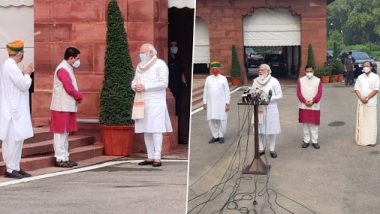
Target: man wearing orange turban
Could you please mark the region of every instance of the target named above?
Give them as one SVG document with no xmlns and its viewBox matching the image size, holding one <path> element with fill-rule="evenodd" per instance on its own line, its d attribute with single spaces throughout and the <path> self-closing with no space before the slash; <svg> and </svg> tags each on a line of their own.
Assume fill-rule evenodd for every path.
<svg viewBox="0 0 380 214">
<path fill-rule="evenodd" d="M 33 136 L 33 130 L 31 120 L 29 105 L 29 91 L 32 81 L 30 76 L 34 69 L 32 62 L 28 66 L 24 66 L 22 70 L 16 65 L 23 60 L 24 54 L 24 43 L 20 40 L 15 40 L 6 45 L 9 57 L 0 67 L 0 140 L 2 140 L 2 154 L 6 166 L 5 177 L 18 178 L 18 179 L 32 176 L 20 168 L 22 148 L 24 140 Z"/>
</svg>

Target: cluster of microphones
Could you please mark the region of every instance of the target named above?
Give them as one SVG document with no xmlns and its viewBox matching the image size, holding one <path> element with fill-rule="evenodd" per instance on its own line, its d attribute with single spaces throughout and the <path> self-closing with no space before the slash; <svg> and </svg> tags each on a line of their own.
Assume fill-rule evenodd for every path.
<svg viewBox="0 0 380 214">
<path fill-rule="evenodd" d="M 251 87 L 245 87 L 242 96 L 242 102 L 245 104 L 256 105 L 254 104 L 261 105 L 268 105 L 272 95 L 272 90 L 269 90 L 269 92 L 266 92 L 262 90 L 257 88 L 255 89 L 249 88 Z"/>
</svg>

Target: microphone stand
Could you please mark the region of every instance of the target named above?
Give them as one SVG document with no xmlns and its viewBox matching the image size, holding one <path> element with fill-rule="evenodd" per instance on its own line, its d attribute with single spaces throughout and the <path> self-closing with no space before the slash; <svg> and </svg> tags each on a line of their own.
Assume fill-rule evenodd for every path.
<svg viewBox="0 0 380 214">
<path fill-rule="evenodd" d="M 260 95 L 257 95 L 252 98 L 251 105 L 253 105 L 254 109 L 254 136 L 255 150 L 254 157 L 250 165 L 243 169 L 243 174 L 250 174 L 267 175 L 270 169 L 270 165 L 266 165 L 260 157 L 259 152 L 259 143 L 258 122 L 258 109 L 259 105 L 266 105 L 270 102 L 266 103 L 263 103 L 260 99 Z"/>
</svg>

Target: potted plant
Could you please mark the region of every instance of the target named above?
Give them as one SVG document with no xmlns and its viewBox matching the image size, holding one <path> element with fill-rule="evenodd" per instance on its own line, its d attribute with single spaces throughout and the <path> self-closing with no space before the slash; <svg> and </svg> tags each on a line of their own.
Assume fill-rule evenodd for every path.
<svg viewBox="0 0 380 214">
<path fill-rule="evenodd" d="M 108 5 L 107 14 L 107 44 L 105 56 L 104 77 L 103 86 L 100 95 L 100 122 L 102 141 L 104 144 L 105 155 L 125 156 L 131 153 L 133 147 L 134 137 L 134 123 L 131 118 L 132 106 L 132 102 L 134 97 L 134 93 L 131 88 L 130 85 L 134 75 L 134 71 L 129 53 L 126 33 L 121 12 L 116 0 L 111 0 Z"/>
<path fill-rule="evenodd" d="M 319 67 L 317 68 L 316 68 L 314 73 L 315 73 L 316 76 L 320 78 L 322 83 L 329 83 L 329 78 L 330 80 L 327 69 L 326 67 Z"/>
<path fill-rule="evenodd" d="M 241 83 L 241 79 L 240 64 L 238 60 L 237 52 L 235 47 L 236 46 L 232 45 L 232 56 L 231 73 L 231 81 L 233 85 L 240 85 Z"/>
<path fill-rule="evenodd" d="M 328 63 L 329 67 L 330 65 L 331 72 L 331 76 L 332 82 L 338 82 L 343 80 L 343 72 L 344 68 L 342 62 L 337 58 L 332 58 Z"/>
</svg>

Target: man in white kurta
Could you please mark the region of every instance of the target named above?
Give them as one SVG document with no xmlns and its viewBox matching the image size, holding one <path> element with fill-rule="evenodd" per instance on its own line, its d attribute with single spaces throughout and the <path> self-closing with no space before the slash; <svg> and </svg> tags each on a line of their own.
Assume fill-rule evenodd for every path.
<svg viewBox="0 0 380 214">
<path fill-rule="evenodd" d="M 355 140 L 357 145 L 366 146 L 375 146 L 377 138 L 377 94 L 379 90 L 379 76 L 376 74 L 371 72 L 370 64 L 367 62 L 363 64 L 363 71 L 364 73 L 359 76 L 355 84 L 355 92 L 358 99 L 357 112 L 356 127 L 356 131 Z"/>
<path fill-rule="evenodd" d="M 157 52 L 152 44 L 143 44 L 140 49 L 140 62 L 137 67 L 135 76 L 132 82 L 132 88 L 133 90 L 142 94 L 144 106 L 144 114 L 143 118 L 135 120 L 135 133 L 144 133 L 144 139 L 147 150 L 148 158 L 138 165 L 152 165 L 155 167 L 161 166 L 161 153 L 163 137 L 163 132 L 172 132 L 172 128 L 166 102 L 166 89 L 168 86 L 168 68 L 166 64 L 163 60 L 157 58 Z"/>
<path fill-rule="evenodd" d="M 230 94 L 228 82 L 226 77 L 220 74 L 220 63 L 214 60 L 210 65 L 212 75 L 208 76 L 205 81 L 203 99 L 203 105 L 207 112 L 207 119 L 212 134 L 212 138 L 208 143 L 216 143 L 214 142 L 224 143 L 224 136 L 226 131 L 228 115 L 228 112 L 230 108 Z"/>
<path fill-rule="evenodd" d="M 259 90 L 263 91 L 265 94 L 269 94 L 270 90 L 272 94 L 270 102 L 267 106 L 259 106 L 259 151 L 260 155 L 265 154 L 265 149 L 263 143 L 269 141 L 270 147 L 269 145 L 270 154 L 272 158 L 277 158 L 277 154 L 275 148 L 276 135 L 281 132 L 280 123 L 279 113 L 277 103 L 283 96 L 281 88 L 279 81 L 275 78 L 271 76 L 271 71 L 269 65 L 265 64 L 262 64 L 259 69 L 259 77 L 255 78 L 252 87 L 252 91 Z"/>
<path fill-rule="evenodd" d="M 24 140 L 33 136 L 33 132 L 30 114 L 29 103 L 29 90 L 32 80 L 30 76 L 34 69 L 31 63 L 22 70 L 16 65 L 23 60 L 23 43 L 20 39 L 10 43 L 7 46 L 9 57 L 0 68 L 0 140 L 2 140 L 2 154 L 6 166 L 5 177 L 18 178 L 30 177 L 31 175 L 20 168 L 22 148 Z"/>
</svg>

